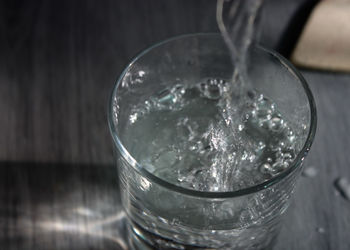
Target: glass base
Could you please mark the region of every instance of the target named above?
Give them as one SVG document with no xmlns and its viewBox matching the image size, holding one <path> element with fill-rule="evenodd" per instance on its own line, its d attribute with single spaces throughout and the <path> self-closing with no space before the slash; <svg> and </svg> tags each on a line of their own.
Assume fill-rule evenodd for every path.
<svg viewBox="0 0 350 250">
<path fill-rule="evenodd" d="M 198 249 L 213 249 L 200 246 L 186 245 L 165 238 L 153 233 L 151 233 L 139 226 L 137 223 L 132 222 L 128 224 L 128 242 L 131 249 L 136 250 L 143 250 L 162 249 L 166 250 L 179 249 L 187 249 L 191 250 Z"/>
<path fill-rule="evenodd" d="M 161 249 L 167 250 L 184 249 L 193 250 L 198 249 L 202 250 L 204 249 L 213 250 L 216 248 L 204 247 L 202 246 L 186 245 L 178 243 L 172 240 L 170 240 L 145 230 L 135 223 L 132 222 L 127 224 L 128 234 L 128 242 L 130 249 L 135 250 L 146 250 Z M 277 239 L 277 235 L 274 237 L 270 238 L 270 242 L 269 242 L 262 248 L 259 247 L 255 248 L 243 249 L 246 250 L 272 250 L 275 244 Z M 219 248 L 224 250 L 227 248 Z M 230 247 L 226 250 L 231 249 Z M 240 248 L 236 250 L 241 250 Z"/>
</svg>

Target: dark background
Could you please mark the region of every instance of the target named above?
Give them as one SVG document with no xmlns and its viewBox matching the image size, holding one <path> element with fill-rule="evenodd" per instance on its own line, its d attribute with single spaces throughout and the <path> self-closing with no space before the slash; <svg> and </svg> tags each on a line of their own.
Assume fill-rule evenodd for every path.
<svg viewBox="0 0 350 250">
<path fill-rule="evenodd" d="M 0 1 L 0 249 L 123 249 L 125 233 L 123 214 L 120 210 L 115 166 L 113 168 L 112 145 L 108 130 L 106 114 L 108 98 L 116 78 L 131 59 L 140 51 L 158 41 L 180 34 L 198 32 L 218 32 L 215 15 L 216 0 L 132 0 L 120 1 L 116 0 L 94 1 L 90 0 L 32 1 Z M 332 183 L 340 176 L 350 178 L 349 139 L 350 74 L 313 71 L 302 69 L 302 73 L 308 82 L 316 100 L 318 111 L 318 130 L 313 147 L 305 165 L 317 169 L 318 173 L 314 178 L 301 178 L 296 189 L 294 200 L 287 214 L 285 224 L 275 249 L 350 249 L 350 203 L 336 192 Z M 297 37 L 308 0 L 267 0 L 263 11 L 261 43 L 269 48 L 276 49 L 286 55 Z"/>
</svg>

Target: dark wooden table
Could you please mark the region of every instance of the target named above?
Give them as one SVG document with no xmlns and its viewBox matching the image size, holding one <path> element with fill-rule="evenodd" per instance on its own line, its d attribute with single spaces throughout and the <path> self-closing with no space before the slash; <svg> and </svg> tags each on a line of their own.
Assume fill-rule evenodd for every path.
<svg viewBox="0 0 350 250">
<path fill-rule="evenodd" d="M 87 0 L 27 1 L 10 1 L 0 1 L 0 249 L 8 250 L 21 249 L 126 249 L 124 222 L 125 218 L 120 206 L 116 173 L 112 157 L 112 145 L 107 126 L 106 111 L 109 94 L 117 76 L 135 54 L 144 48 L 160 40 L 183 33 L 218 31 L 215 19 L 215 0 L 139 1 L 135 0 L 123 1 L 112 0 L 100 1 Z M 333 181 L 340 176 L 350 178 L 350 137 L 348 133 L 350 126 L 350 74 L 301 70 L 315 95 L 318 111 L 318 131 L 312 150 L 306 162 L 306 167 L 314 167 L 319 173 L 314 177 L 300 179 L 282 231 L 275 249 L 302 250 L 350 249 L 350 203 L 335 192 Z M 304 0 L 268 0 L 264 10 L 262 43 L 269 48 L 278 48 L 290 20 Z"/>
</svg>

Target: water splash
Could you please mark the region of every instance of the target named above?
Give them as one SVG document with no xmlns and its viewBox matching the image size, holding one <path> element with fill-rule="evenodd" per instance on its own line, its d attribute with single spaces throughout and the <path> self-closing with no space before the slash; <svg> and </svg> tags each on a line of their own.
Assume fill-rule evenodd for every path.
<svg viewBox="0 0 350 250">
<path fill-rule="evenodd" d="M 161 178 L 180 186 L 197 190 L 208 191 L 230 191 L 254 185 L 267 180 L 288 168 L 295 158 L 296 154 L 296 137 L 288 123 L 281 115 L 273 102 L 262 94 L 251 90 L 245 94 L 245 102 L 232 103 L 232 99 L 226 98 L 230 91 L 230 85 L 226 79 L 208 78 L 189 85 L 179 84 L 154 95 L 134 107 L 131 116 L 139 117 L 137 121 L 130 119 L 128 128 L 124 136 L 137 139 L 137 143 L 130 146 L 130 151 L 139 162 L 150 172 Z"/>
</svg>

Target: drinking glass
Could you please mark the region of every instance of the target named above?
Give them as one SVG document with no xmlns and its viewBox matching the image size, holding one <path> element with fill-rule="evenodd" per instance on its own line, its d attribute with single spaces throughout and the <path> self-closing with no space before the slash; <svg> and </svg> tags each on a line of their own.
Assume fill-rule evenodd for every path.
<svg viewBox="0 0 350 250">
<path fill-rule="evenodd" d="M 231 79 L 234 69 L 229 52 L 220 34 L 192 34 L 179 36 L 159 43 L 141 52 L 125 69 L 116 83 L 110 99 L 108 115 L 110 130 L 114 144 L 114 150 L 119 180 L 122 203 L 128 218 L 129 244 L 134 249 L 270 249 L 273 245 L 280 227 L 282 216 L 289 205 L 295 184 L 302 170 L 302 164 L 311 146 L 316 131 L 316 112 L 314 100 L 306 82 L 299 72 L 285 59 L 277 53 L 258 46 L 253 47 L 250 52 L 250 62 L 247 70 L 250 83 L 256 91 L 273 100 L 281 113 L 289 122 L 294 131 L 298 134 L 297 146 L 298 150 L 297 156 L 287 169 L 264 182 L 238 190 L 226 192 L 215 192 L 199 191 L 178 186 L 154 175 L 145 168 L 130 153 L 124 142 L 129 140 L 124 133 L 132 108 L 141 100 L 178 83 L 196 83 L 205 78 Z"/>
</svg>

